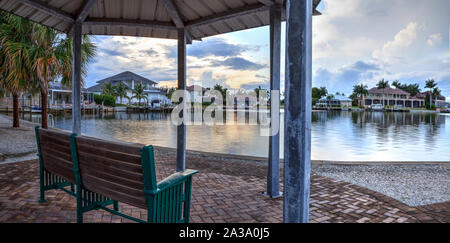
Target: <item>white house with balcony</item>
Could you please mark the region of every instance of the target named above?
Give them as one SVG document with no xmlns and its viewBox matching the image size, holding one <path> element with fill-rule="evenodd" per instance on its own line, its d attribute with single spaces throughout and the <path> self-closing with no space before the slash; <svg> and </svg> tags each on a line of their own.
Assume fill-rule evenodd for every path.
<svg viewBox="0 0 450 243">
<path fill-rule="evenodd" d="M 137 84 L 142 84 L 145 90 L 144 91 L 147 95 L 148 101 L 140 101 L 145 102 L 152 106 L 159 106 L 162 104 L 170 104 L 170 101 L 167 97 L 165 91 L 157 87 L 157 82 L 151 80 L 129 71 L 126 71 L 121 73 L 101 80 L 96 82 L 98 84 L 86 89 L 90 92 L 97 94 L 101 94 L 103 86 L 108 83 L 112 83 L 112 86 L 116 86 L 122 83 L 128 86 L 127 96 L 131 98 L 133 95 L 132 91 Z M 122 104 L 137 103 L 139 99 L 129 99 L 124 97 L 122 100 Z M 117 97 L 116 103 L 120 103 L 120 97 Z"/>
</svg>

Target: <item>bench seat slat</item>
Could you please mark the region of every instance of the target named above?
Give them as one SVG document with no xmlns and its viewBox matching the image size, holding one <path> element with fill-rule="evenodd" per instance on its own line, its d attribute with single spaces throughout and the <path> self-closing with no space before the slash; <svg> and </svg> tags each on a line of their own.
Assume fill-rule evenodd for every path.
<svg viewBox="0 0 450 243">
<path fill-rule="evenodd" d="M 55 159 L 60 160 L 64 163 L 68 163 L 69 168 L 70 167 L 73 167 L 73 165 L 70 154 L 66 153 L 62 151 L 59 151 L 49 146 L 46 146 L 42 148 L 42 152 L 44 156 L 50 155 Z M 45 160 L 44 163 L 45 165 Z"/>
<path fill-rule="evenodd" d="M 84 136 L 79 136 L 81 137 L 77 137 L 77 146 L 83 146 L 92 147 L 101 150 L 107 150 L 108 152 L 128 154 L 140 157 L 140 150 L 142 146 L 136 144 L 120 142 L 105 141 L 105 140 L 98 139 Z M 140 160 L 136 162 L 139 164 Z"/>
<path fill-rule="evenodd" d="M 130 170 L 124 167 L 120 168 L 116 168 L 120 165 L 122 165 L 122 163 L 109 160 L 101 160 L 101 157 L 95 157 L 90 155 L 79 153 L 79 157 L 81 170 L 81 173 L 89 173 L 90 170 L 98 171 L 115 176 L 123 177 L 123 178 L 134 181 L 138 181 L 142 182 L 143 180 L 142 172 L 137 174 L 135 171 L 136 169 Z"/>
<path fill-rule="evenodd" d="M 87 153 L 95 154 L 109 159 L 119 160 L 121 161 L 125 161 L 128 163 L 136 165 L 140 165 L 141 163 L 141 159 L 139 155 L 140 154 L 131 154 L 113 151 L 106 149 L 102 147 L 95 147 L 90 145 L 84 144 L 81 142 L 77 142 L 77 146 L 78 150 Z"/>
<path fill-rule="evenodd" d="M 109 182 L 118 183 L 127 187 L 135 189 L 141 191 L 143 191 L 144 187 L 143 183 L 139 181 L 129 180 L 123 177 L 118 176 L 109 174 L 102 171 L 96 170 L 89 170 L 88 175 L 96 177 Z"/>
<path fill-rule="evenodd" d="M 144 193 L 130 188 L 124 187 L 120 185 L 105 181 L 90 175 L 84 175 L 83 178 L 83 186 L 87 189 L 94 192 L 98 193 L 115 200 L 126 203 L 130 205 L 145 209 L 146 207 Z"/>
</svg>

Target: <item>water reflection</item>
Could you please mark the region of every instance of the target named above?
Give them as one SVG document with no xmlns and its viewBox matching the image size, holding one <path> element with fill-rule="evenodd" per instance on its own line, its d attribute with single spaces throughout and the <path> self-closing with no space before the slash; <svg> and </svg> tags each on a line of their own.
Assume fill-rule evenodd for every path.
<svg viewBox="0 0 450 243">
<path fill-rule="evenodd" d="M 450 161 L 450 130 L 446 124 L 450 119 L 448 115 L 421 113 L 346 112 L 334 111 L 319 111 L 312 114 L 312 158 L 317 160 L 368 161 Z M 82 133 L 105 138 L 171 147 L 176 147 L 176 127 L 170 123 L 170 114 L 160 113 L 110 113 L 99 115 L 85 114 L 82 118 Z M 260 125 L 249 125 L 249 113 L 245 120 L 247 124 L 221 125 L 208 126 L 204 125 L 187 126 L 187 148 L 192 150 L 266 157 L 268 152 L 268 138 L 260 136 Z M 70 130 L 72 126 L 70 113 L 55 118 L 55 126 L 64 129 Z M 283 140 L 284 127 L 281 121 L 281 139 Z M 33 117 L 34 122 L 38 122 L 39 117 Z M 283 143 L 281 143 L 281 154 L 283 154 Z M 235 113 L 232 119 L 238 121 Z M 285 117 L 281 114 L 282 121 Z M 224 119 L 228 119 L 224 113 Z"/>
</svg>

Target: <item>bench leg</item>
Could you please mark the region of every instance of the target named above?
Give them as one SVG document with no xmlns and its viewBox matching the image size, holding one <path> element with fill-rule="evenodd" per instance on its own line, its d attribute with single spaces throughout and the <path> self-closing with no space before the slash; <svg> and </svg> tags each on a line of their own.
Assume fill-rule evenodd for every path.
<svg viewBox="0 0 450 243">
<path fill-rule="evenodd" d="M 71 184 L 70 188 L 71 186 L 71 192 L 74 193 L 75 193 L 75 189 L 74 184 Z"/>
<path fill-rule="evenodd" d="M 81 209 L 77 209 L 77 223 L 83 223 L 83 211 L 82 213 Z"/>
<path fill-rule="evenodd" d="M 113 204 L 113 208 L 115 211 L 119 211 L 119 205 L 118 201 L 114 201 Z"/>
<path fill-rule="evenodd" d="M 39 203 L 43 203 L 46 202 L 45 197 L 45 192 L 43 188 L 41 186 L 40 193 L 40 198 Z"/>
<path fill-rule="evenodd" d="M 46 202 L 45 197 L 45 192 L 44 185 L 45 187 L 44 174 L 45 173 L 41 162 L 40 163 L 40 169 L 39 167 L 40 173 L 39 171 L 40 175 L 40 198 L 39 203 L 41 203 Z"/>
<path fill-rule="evenodd" d="M 42 175 L 40 178 L 40 198 L 39 203 L 41 203 L 46 202 L 45 197 L 44 181 L 44 179 Z"/>
</svg>

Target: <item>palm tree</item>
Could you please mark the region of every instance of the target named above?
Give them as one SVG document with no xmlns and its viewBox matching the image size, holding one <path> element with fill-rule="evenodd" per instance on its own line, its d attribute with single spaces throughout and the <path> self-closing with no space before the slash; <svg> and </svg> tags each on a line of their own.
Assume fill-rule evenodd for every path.
<svg viewBox="0 0 450 243">
<path fill-rule="evenodd" d="M 435 87 L 432 92 L 432 94 L 435 98 L 435 105 L 437 104 L 437 100 L 440 95 L 441 97 L 441 90 L 440 90 L 436 87 Z"/>
<path fill-rule="evenodd" d="M 138 99 L 139 103 L 139 107 L 141 104 L 141 99 L 147 99 L 147 93 L 146 95 L 144 87 L 143 85 L 139 83 L 140 84 L 135 85 L 134 90 L 132 90 L 132 92 L 133 96 L 131 97 L 132 99 L 134 98 Z"/>
<path fill-rule="evenodd" d="M 167 90 L 166 92 L 168 99 L 171 99 L 173 94 L 176 90 L 177 89 L 173 87 L 168 89 Z"/>
<path fill-rule="evenodd" d="M 106 95 L 115 96 L 115 90 L 112 84 L 113 83 L 107 83 L 103 85 L 101 89 L 102 89 L 102 95 Z"/>
<path fill-rule="evenodd" d="M 331 95 L 327 95 L 326 100 L 328 101 L 327 106 L 328 108 L 328 106 L 335 97 L 333 94 L 329 94 Z"/>
<path fill-rule="evenodd" d="M 228 89 L 218 84 L 217 84 L 212 88 L 215 90 L 220 92 L 222 96 L 223 100 L 223 104 L 226 105 L 226 102 L 228 94 Z"/>
<path fill-rule="evenodd" d="M 425 89 L 426 88 L 430 89 L 429 95 L 430 97 L 430 110 L 432 106 L 432 103 L 433 89 L 438 85 L 436 84 L 434 79 L 430 79 L 426 81 Z"/>
<path fill-rule="evenodd" d="M 0 35 L 1 43 L 3 43 L 11 37 L 6 32 L 12 33 L 15 27 L 20 34 L 21 39 L 9 39 L 12 42 L 8 45 L 2 44 L 2 49 L 7 53 L 10 58 L 10 68 L 2 71 L 10 70 L 14 74 L 8 74 L 6 80 L 27 80 L 31 85 L 39 87 L 41 95 L 42 128 L 48 128 L 47 116 L 48 87 L 48 83 L 61 76 L 63 84 L 68 85 L 71 83 L 72 75 L 72 44 L 72 40 L 60 33 L 50 28 L 38 24 L 30 23 L 26 24 L 26 20 L 16 17 L 6 17 L 15 20 L 8 23 L 8 26 L 2 26 Z M 90 41 L 89 37 L 84 36 L 82 46 L 82 76 L 86 75 L 87 65 L 94 56 L 96 51 L 95 45 Z"/>
<path fill-rule="evenodd" d="M 12 94 L 13 98 L 13 127 L 20 127 L 19 121 L 18 98 L 21 93 L 27 90 L 30 85 L 30 80 L 29 53 L 28 53 L 30 42 L 29 44 L 30 35 L 33 24 L 29 21 L 13 15 L 2 13 L 0 17 L 0 88 Z"/>
<path fill-rule="evenodd" d="M 398 89 L 402 89 L 402 84 L 397 80 L 395 81 L 393 81 L 392 86 L 393 86 Z"/>
<path fill-rule="evenodd" d="M 360 97 L 360 102 L 361 100 L 360 106 L 363 106 L 362 101 L 364 96 L 368 95 L 368 86 L 363 84 L 359 84 L 361 85 L 355 85 L 353 88 L 353 93 Z"/>
<path fill-rule="evenodd" d="M 127 92 L 129 89 L 129 87 L 123 83 L 122 82 L 118 84 L 120 85 L 114 86 L 114 91 L 115 95 L 119 97 L 120 98 L 120 102 L 122 105 L 122 102 L 123 98 L 127 96 Z"/>
<path fill-rule="evenodd" d="M 382 96 L 383 96 L 382 100 L 383 98 L 383 107 L 385 103 L 384 97 L 385 89 L 389 87 L 390 87 L 389 82 L 390 81 L 388 81 L 383 79 L 379 81 L 377 85 L 378 90 L 379 89 L 382 89 L 383 91 Z"/>
<path fill-rule="evenodd" d="M 55 47 L 57 59 L 62 63 L 61 68 L 62 68 L 61 81 L 62 84 L 67 87 L 71 87 L 72 83 L 72 76 L 73 46 L 73 38 L 64 38 L 60 40 L 60 43 Z M 83 35 L 82 40 L 81 52 L 82 52 L 81 59 L 82 57 L 81 66 L 81 85 L 84 86 L 84 77 L 86 77 L 89 63 L 96 56 L 97 47 L 93 41 L 92 43 L 91 37 L 87 35 Z"/>
</svg>

